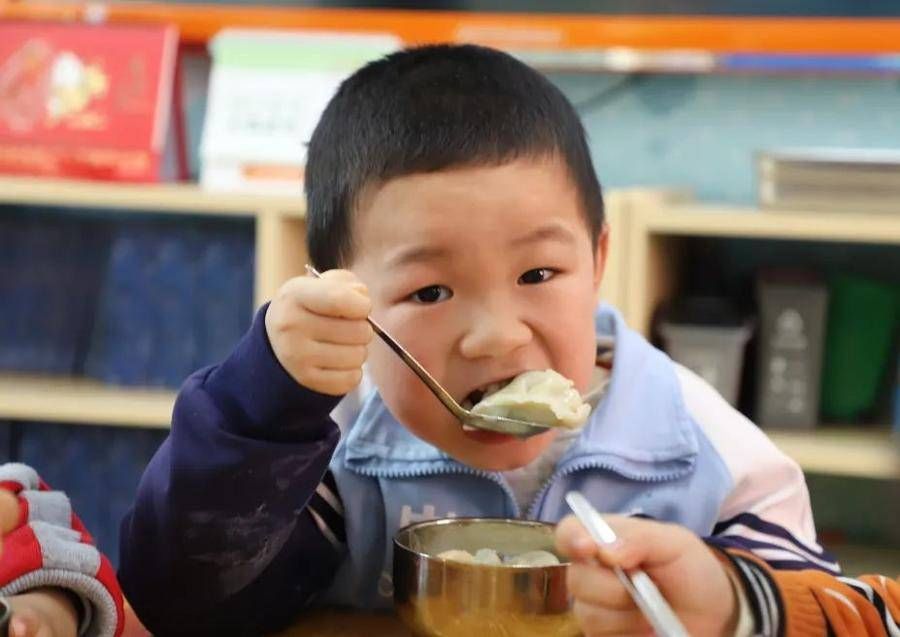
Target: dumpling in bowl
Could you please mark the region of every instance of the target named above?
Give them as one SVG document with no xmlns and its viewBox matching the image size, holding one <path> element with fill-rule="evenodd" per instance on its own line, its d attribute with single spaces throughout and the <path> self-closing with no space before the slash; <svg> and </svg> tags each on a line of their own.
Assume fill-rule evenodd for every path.
<svg viewBox="0 0 900 637">
<path fill-rule="evenodd" d="M 559 565 L 560 562 L 556 555 L 548 551 L 542 550 L 533 550 L 509 558 L 505 563 L 509 565 L 541 567 Z"/>
<path fill-rule="evenodd" d="M 495 566 L 529 566 L 534 567 L 555 566 L 561 563 L 556 555 L 548 551 L 542 550 L 535 550 L 515 555 L 510 555 L 502 558 L 495 549 L 483 548 L 476 551 L 474 557 L 469 551 L 457 549 L 450 549 L 437 554 L 437 558 L 468 564 L 475 564 Z"/>
<path fill-rule="evenodd" d="M 576 429 L 584 425 L 590 413 L 590 405 L 583 402 L 573 382 L 552 369 L 539 371 L 535 370 L 522 373 L 511 381 L 508 385 L 485 397 L 471 409 L 475 414 L 506 417 L 549 426 Z"/>
<path fill-rule="evenodd" d="M 469 551 L 457 549 L 452 549 L 439 553 L 436 557 L 446 560 L 459 562 L 469 564 L 496 565 L 502 565 L 503 562 L 497 551 L 487 548 L 478 549 L 473 556 Z"/>
<path fill-rule="evenodd" d="M 500 565 L 503 563 L 497 551 L 487 548 L 477 550 L 474 556 L 474 562 L 479 564 L 494 565 Z"/>
<path fill-rule="evenodd" d="M 474 556 L 466 550 L 454 549 L 450 549 L 437 554 L 437 557 L 444 560 L 453 561 L 470 564 L 475 562 Z"/>
</svg>

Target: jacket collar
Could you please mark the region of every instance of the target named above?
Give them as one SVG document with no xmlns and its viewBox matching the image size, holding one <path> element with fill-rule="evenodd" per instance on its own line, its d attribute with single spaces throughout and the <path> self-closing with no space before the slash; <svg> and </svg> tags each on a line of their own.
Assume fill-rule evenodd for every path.
<svg viewBox="0 0 900 637">
<path fill-rule="evenodd" d="M 601 305 L 595 315 L 595 325 L 598 336 L 613 337 L 615 346 L 611 378 L 606 394 L 592 414 L 583 431 L 557 465 L 562 471 L 593 467 L 610 470 L 626 478 L 645 481 L 669 479 L 691 472 L 698 450 L 697 435 L 685 407 L 673 365 L 666 355 L 651 346 L 638 334 L 627 327 L 618 312 L 609 306 Z M 412 476 L 439 473 L 482 473 L 458 462 L 439 449 L 419 439 L 396 421 L 376 391 L 370 395 L 344 441 L 346 467 L 358 473 L 386 477 Z"/>
</svg>

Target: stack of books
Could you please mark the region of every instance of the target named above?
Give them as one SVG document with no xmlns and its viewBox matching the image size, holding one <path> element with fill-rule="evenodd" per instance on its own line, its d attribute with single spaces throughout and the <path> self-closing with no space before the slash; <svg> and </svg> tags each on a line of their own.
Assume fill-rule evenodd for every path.
<svg viewBox="0 0 900 637">
<path fill-rule="evenodd" d="M 757 157 L 759 202 L 762 208 L 773 210 L 801 210 L 878 213 L 900 213 L 900 150 L 882 149 L 814 149 L 778 149 L 761 152 Z"/>
<path fill-rule="evenodd" d="M 45 209 L 37 212 L 9 211 L 0 216 L 0 296 L 4 305 L 0 317 L 0 370 L 36 374 L 87 376 L 112 384 L 178 387 L 193 370 L 224 360 L 249 326 L 253 313 L 254 239 L 252 221 L 208 220 L 170 222 L 153 218 L 117 220 L 94 214 L 74 214 Z"/>
</svg>

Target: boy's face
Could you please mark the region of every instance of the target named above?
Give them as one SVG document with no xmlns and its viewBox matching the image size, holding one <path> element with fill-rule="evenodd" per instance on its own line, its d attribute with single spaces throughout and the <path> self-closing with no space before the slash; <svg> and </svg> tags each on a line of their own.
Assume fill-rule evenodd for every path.
<svg viewBox="0 0 900 637">
<path fill-rule="evenodd" d="M 601 235 L 595 255 L 578 194 L 562 162 L 555 158 L 521 159 L 498 166 L 470 167 L 399 177 L 365 193 L 353 220 L 354 256 L 351 268 L 369 288 L 373 306 L 372 315 L 461 403 L 474 391 L 494 382 L 505 381 L 525 371 L 552 368 L 574 381 L 583 392 L 591 380 L 595 357 L 593 314 L 606 252 L 606 234 Z M 524 440 L 500 434 L 463 431 L 459 423 L 385 344 L 376 339 L 369 352 L 368 369 L 388 408 L 409 430 L 467 465 L 488 470 L 508 470 L 530 463 L 550 444 L 555 431 Z"/>
</svg>

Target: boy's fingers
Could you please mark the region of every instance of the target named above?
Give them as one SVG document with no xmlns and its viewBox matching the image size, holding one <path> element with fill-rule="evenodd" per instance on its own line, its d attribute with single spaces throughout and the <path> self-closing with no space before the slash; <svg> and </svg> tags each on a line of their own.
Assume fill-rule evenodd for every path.
<svg viewBox="0 0 900 637">
<path fill-rule="evenodd" d="M 341 345 L 366 345 L 372 340 L 374 333 L 371 327 L 366 321 L 327 317 L 322 316 L 303 311 L 298 318 L 300 322 L 300 327 L 309 337 L 320 342 Z"/>
<path fill-rule="evenodd" d="M 335 269 L 324 272 L 321 278 L 331 281 L 340 281 L 348 284 L 349 288 L 361 294 L 369 299 L 369 294 L 368 289 L 364 283 L 353 273 L 347 270 Z"/>
<path fill-rule="evenodd" d="M 573 516 L 569 515 L 558 523 L 555 533 L 555 541 L 557 550 L 574 561 L 584 561 L 597 556 L 598 547 L 581 523 Z"/>
<path fill-rule="evenodd" d="M 355 370 L 361 367 L 367 358 L 367 348 L 362 345 L 337 345 L 326 343 L 313 342 L 306 343 L 300 356 L 305 364 L 318 369 L 329 370 Z"/>
<path fill-rule="evenodd" d="M 327 317 L 351 319 L 365 319 L 371 311 L 371 302 L 366 288 L 361 282 L 340 284 L 324 279 L 312 279 L 308 277 L 296 277 L 283 285 L 278 292 L 279 297 L 286 301 L 286 306 L 292 303 L 312 313 Z"/>
<path fill-rule="evenodd" d="M 355 283 L 362 285 L 357 276 L 349 270 L 341 269 L 332 269 L 321 273 L 321 277 L 315 277 L 318 278 Z"/>
<path fill-rule="evenodd" d="M 556 546 L 559 551 L 574 561 L 591 562 L 595 559 L 605 566 L 610 568 L 618 563 L 617 547 L 619 543 L 612 545 L 598 545 L 580 522 L 573 516 L 567 516 L 558 524 L 556 532 Z"/>
<path fill-rule="evenodd" d="M 347 319 L 365 319 L 371 311 L 371 302 L 368 295 L 355 288 L 345 286 L 341 287 L 320 287 L 301 290 L 300 303 L 303 308 L 315 314 L 330 317 L 335 317 Z M 319 284 L 324 282 L 318 281 L 312 283 Z"/>
<path fill-rule="evenodd" d="M 622 610 L 630 610 L 636 608 L 632 598 L 612 570 L 595 564 L 573 563 L 567 569 L 566 580 L 568 593 L 580 601 L 601 606 L 606 608 Z"/>
<path fill-rule="evenodd" d="M 362 370 L 358 368 L 354 370 L 339 370 L 317 369 L 312 371 L 309 379 L 303 379 L 303 384 L 316 390 L 321 393 L 338 396 L 346 394 L 357 386 L 360 382 L 362 378 Z"/>
<path fill-rule="evenodd" d="M 622 610 L 610 609 L 576 600 L 573 605 L 573 612 L 585 637 L 595 637 L 607 635 L 652 635 L 651 628 L 638 609 L 628 610 Z"/>
<path fill-rule="evenodd" d="M 614 515 L 603 516 L 619 538 L 617 542 L 604 548 L 611 558 L 624 569 L 643 567 L 649 568 L 666 564 L 683 556 L 688 551 L 691 542 L 702 544 L 700 540 L 684 528 L 679 526 L 645 519 Z"/>
<path fill-rule="evenodd" d="M 676 559 L 689 549 L 691 541 L 698 544 L 702 542 L 684 529 L 675 525 L 661 523 L 640 518 L 633 518 L 617 515 L 603 515 L 604 519 L 616 533 L 617 541 L 613 544 L 598 546 L 594 544 L 592 538 L 576 518 L 568 516 L 557 526 L 556 537 L 558 550 L 576 561 L 584 561 L 594 557 L 607 567 L 618 565 L 625 569 L 630 569 L 642 566 L 650 567 L 667 563 Z"/>
</svg>

